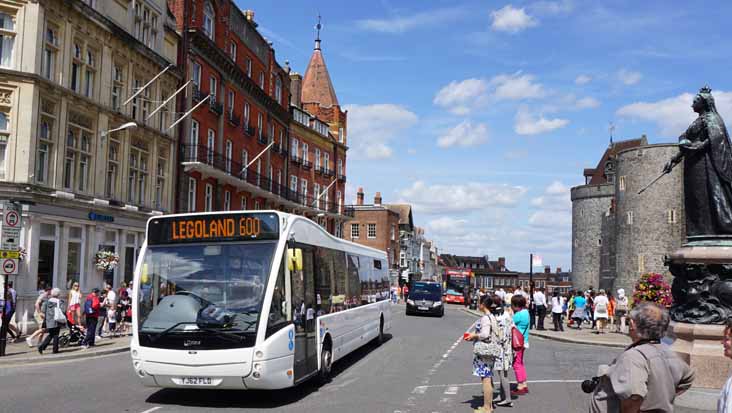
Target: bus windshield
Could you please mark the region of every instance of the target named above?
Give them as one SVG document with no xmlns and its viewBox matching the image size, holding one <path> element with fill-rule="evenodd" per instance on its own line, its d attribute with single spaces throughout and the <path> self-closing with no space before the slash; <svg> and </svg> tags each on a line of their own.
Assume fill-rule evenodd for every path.
<svg viewBox="0 0 732 413">
<path fill-rule="evenodd" d="M 146 251 L 139 280 L 138 326 L 140 334 L 146 334 L 153 337 L 170 333 L 175 334 L 216 330 L 224 334 L 256 333 L 259 315 L 277 243 L 273 241 L 258 241 L 245 243 L 219 243 L 149 246 Z"/>
</svg>

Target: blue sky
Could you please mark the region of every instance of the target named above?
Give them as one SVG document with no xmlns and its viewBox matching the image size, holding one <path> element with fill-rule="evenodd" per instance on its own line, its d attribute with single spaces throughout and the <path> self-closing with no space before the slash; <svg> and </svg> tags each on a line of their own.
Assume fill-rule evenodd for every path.
<svg viewBox="0 0 732 413">
<path fill-rule="evenodd" d="M 691 95 L 707 82 L 712 88 L 723 117 L 732 120 L 731 56 L 730 30 L 726 18 L 732 10 L 732 3 L 721 2 L 695 8 L 690 2 L 652 1 L 382 1 L 354 2 L 332 1 L 237 1 L 241 9 L 253 9 L 262 34 L 274 43 L 279 63 L 289 60 L 294 70 L 304 73 L 312 49 L 315 19 L 319 11 L 323 19 L 322 48 L 340 103 L 349 110 L 348 200 L 354 200 L 356 187 L 363 186 L 368 200 L 379 190 L 386 202 L 412 202 L 415 220 L 444 252 L 506 258 L 509 269 L 527 270 L 530 251 L 543 257 L 544 264 L 571 268 L 571 205 L 568 188 L 583 183 L 582 168 L 594 167 L 608 143 L 610 121 L 615 125 L 615 140 L 627 139 L 646 134 L 651 143 L 673 141 L 693 119 Z"/>
</svg>

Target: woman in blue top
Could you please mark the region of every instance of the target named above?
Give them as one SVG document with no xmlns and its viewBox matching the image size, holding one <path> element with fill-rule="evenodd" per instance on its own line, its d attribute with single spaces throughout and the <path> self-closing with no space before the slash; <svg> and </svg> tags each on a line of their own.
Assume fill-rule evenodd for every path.
<svg viewBox="0 0 732 413">
<path fill-rule="evenodd" d="M 575 308 L 571 316 L 577 326 L 577 329 L 580 330 L 581 329 L 581 325 L 584 319 L 585 315 L 586 300 L 583 295 L 582 291 L 578 290 L 574 299 L 574 306 Z"/>
<path fill-rule="evenodd" d="M 511 392 L 512 396 L 528 394 L 529 390 L 527 384 L 527 377 L 524 362 L 524 355 L 525 351 L 529 346 L 529 329 L 530 319 L 528 310 L 526 308 L 526 298 L 522 295 L 517 294 L 512 297 L 511 301 L 512 309 L 514 313 L 513 320 L 515 326 L 523 336 L 524 342 L 524 347 L 515 351 L 514 356 L 513 367 L 518 384 L 516 390 Z"/>
</svg>

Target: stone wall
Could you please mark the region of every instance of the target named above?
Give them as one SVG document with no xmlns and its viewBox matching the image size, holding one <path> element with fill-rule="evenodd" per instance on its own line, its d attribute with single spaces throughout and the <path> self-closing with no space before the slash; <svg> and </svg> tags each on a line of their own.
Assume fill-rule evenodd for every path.
<svg viewBox="0 0 732 413">
<path fill-rule="evenodd" d="M 647 272 L 655 272 L 663 274 L 671 281 L 671 276 L 663 262 L 664 256 L 669 255 L 683 243 L 685 236 L 685 221 L 683 191 L 683 164 L 678 165 L 671 174 L 665 176 L 639 196 L 638 191 L 658 176 L 661 172 L 664 165 L 678 150 L 676 145 L 666 144 L 641 146 L 617 154 L 616 177 L 616 277 L 613 289 L 622 288 L 631 291 L 640 274 Z"/>
<path fill-rule="evenodd" d="M 602 222 L 604 214 L 609 210 L 614 193 L 614 184 L 603 184 L 599 185 L 584 185 L 571 188 L 572 212 L 572 283 L 577 288 L 585 288 L 599 285 L 601 256 Z"/>
</svg>

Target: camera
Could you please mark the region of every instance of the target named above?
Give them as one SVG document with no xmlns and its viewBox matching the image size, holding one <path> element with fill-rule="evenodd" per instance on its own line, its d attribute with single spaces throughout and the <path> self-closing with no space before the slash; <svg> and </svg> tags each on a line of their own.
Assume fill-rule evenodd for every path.
<svg viewBox="0 0 732 413">
<path fill-rule="evenodd" d="M 591 379 L 585 380 L 581 383 L 581 387 L 583 391 L 584 392 L 590 394 L 588 393 L 593 393 L 599 384 L 600 378 L 598 377 L 592 377 Z"/>
</svg>

